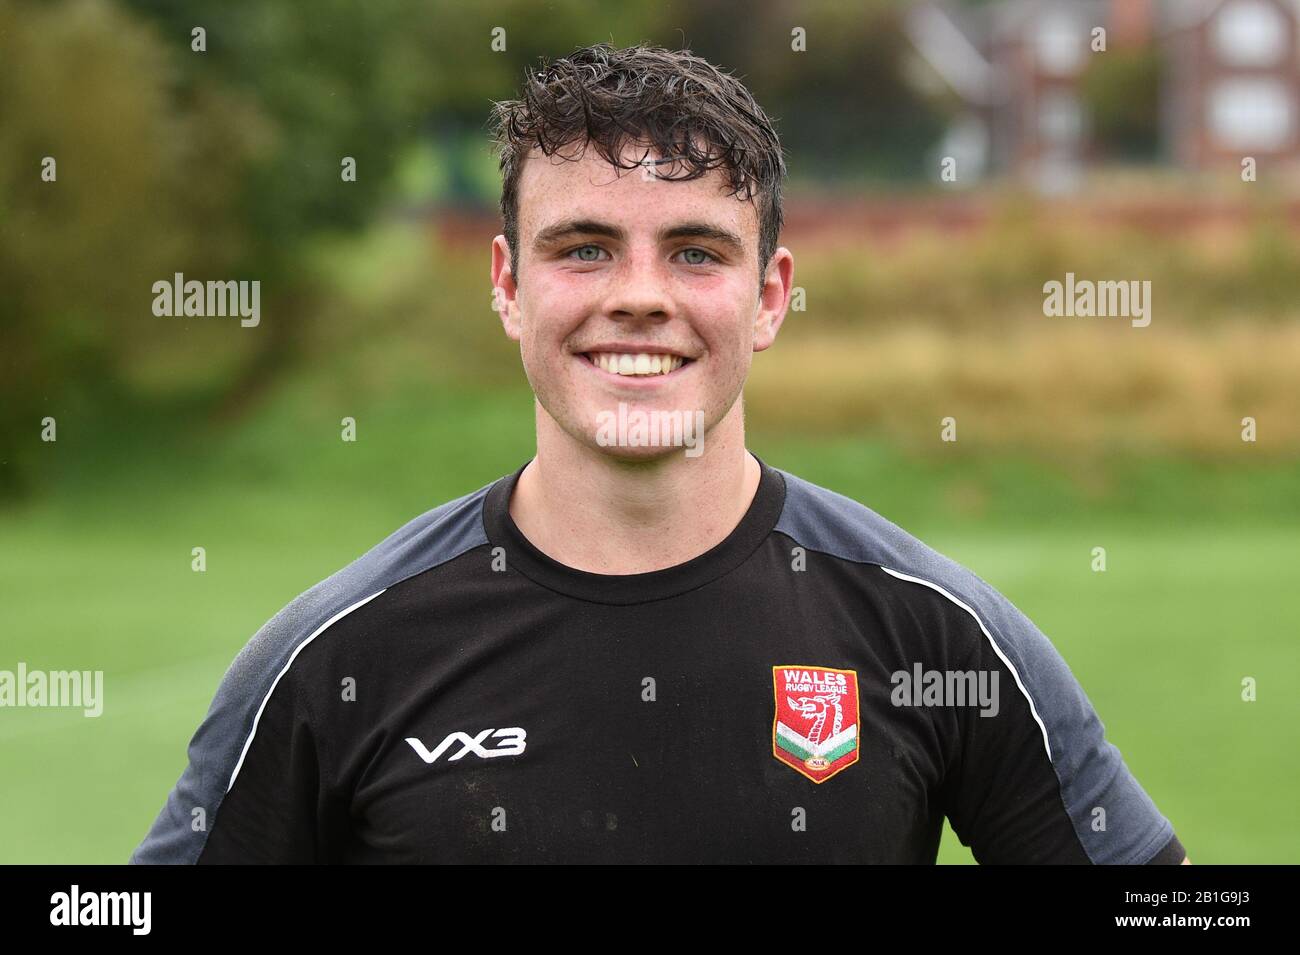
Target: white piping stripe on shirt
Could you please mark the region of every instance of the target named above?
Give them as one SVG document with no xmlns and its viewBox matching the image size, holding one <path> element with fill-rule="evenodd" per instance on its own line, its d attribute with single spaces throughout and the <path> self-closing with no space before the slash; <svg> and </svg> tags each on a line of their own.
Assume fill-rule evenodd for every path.
<svg viewBox="0 0 1300 955">
<path fill-rule="evenodd" d="M 1034 719 L 1040 727 L 1049 762 L 1051 761 L 1051 750 L 1046 727 L 1038 714 L 1033 700 L 1027 691 L 1015 667 L 1002 651 L 981 619 L 973 609 L 940 586 L 927 580 L 900 573 L 882 565 L 881 569 L 895 578 L 916 583 L 933 589 L 964 610 L 975 620 L 998 656 L 1011 673 L 1027 702 Z"/>
<path fill-rule="evenodd" d="M 332 625 L 353 611 L 379 596 L 388 588 L 385 588 L 360 600 L 337 613 L 295 648 L 285 665 L 278 674 L 261 702 L 248 737 L 233 772 L 227 788 L 227 793 L 232 788 L 254 738 L 260 718 L 269 698 L 280 680 L 290 667 L 301 650 Z"/>
</svg>

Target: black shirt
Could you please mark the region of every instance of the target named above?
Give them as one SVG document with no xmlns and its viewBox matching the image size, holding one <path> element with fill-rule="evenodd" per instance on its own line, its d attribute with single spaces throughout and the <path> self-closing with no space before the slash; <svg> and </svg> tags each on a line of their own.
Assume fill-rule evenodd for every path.
<svg viewBox="0 0 1300 955">
<path fill-rule="evenodd" d="M 687 563 L 650 573 L 616 576 L 580 572 L 546 557 L 520 533 L 507 509 L 520 470 L 413 520 L 345 569 L 295 599 L 260 630 L 233 663 L 190 745 L 188 765 L 132 862 L 934 862 L 945 816 L 980 863 L 1179 863 L 1184 853 L 1171 825 L 1134 779 L 1063 659 L 1034 625 L 988 585 L 862 505 L 761 462 L 761 484 L 743 520 L 723 542 Z"/>
</svg>

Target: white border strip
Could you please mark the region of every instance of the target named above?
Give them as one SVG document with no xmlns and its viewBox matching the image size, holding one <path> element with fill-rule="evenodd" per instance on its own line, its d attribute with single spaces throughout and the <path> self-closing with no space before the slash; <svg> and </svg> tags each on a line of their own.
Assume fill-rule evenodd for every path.
<svg viewBox="0 0 1300 955">
<path fill-rule="evenodd" d="M 880 566 L 883 571 L 899 579 L 919 584 L 933 589 L 964 610 L 975 620 L 997 654 L 1012 675 L 1029 705 L 1033 717 L 1040 727 L 1049 762 L 1051 762 L 1051 750 L 1047 730 L 1035 707 L 1034 702 L 1024 685 L 1016 669 L 998 645 L 983 622 L 973 609 L 940 586 L 930 581 L 900 573 L 882 565 Z"/>
<path fill-rule="evenodd" d="M 332 625 L 353 611 L 374 599 L 384 592 L 386 587 L 340 611 L 327 621 L 296 647 L 286 663 L 278 674 L 265 695 L 254 719 L 252 727 L 228 784 L 226 793 L 232 788 L 256 733 L 259 721 L 268 700 L 281 679 L 291 666 L 301 650 Z"/>
</svg>

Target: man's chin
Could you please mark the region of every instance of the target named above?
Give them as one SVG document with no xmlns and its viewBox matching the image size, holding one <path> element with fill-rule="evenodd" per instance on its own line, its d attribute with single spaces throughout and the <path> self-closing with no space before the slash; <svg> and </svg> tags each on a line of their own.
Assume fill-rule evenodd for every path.
<svg viewBox="0 0 1300 955">
<path fill-rule="evenodd" d="M 646 465 L 666 463 L 675 459 L 691 460 L 687 453 L 691 449 L 679 446 L 651 446 L 647 447 L 623 446 L 608 446 L 593 442 L 589 445 L 606 459 L 629 465 Z"/>
<path fill-rule="evenodd" d="M 676 453 L 696 458 L 701 454 L 705 433 L 705 415 L 702 409 L 665 409 L 656 407 L 656 403 L 619 402 L 613 406 L 593 409 L 586 417 L 587 426 L 582 430 L 602 452 L 627 460 L 649 460 Z"/>
</svg>

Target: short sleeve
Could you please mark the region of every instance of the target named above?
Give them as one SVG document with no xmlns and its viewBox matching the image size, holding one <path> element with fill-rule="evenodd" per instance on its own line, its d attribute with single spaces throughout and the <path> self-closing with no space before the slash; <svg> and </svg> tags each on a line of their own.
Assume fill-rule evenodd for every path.
<svg viewBox="0 0 1300 955">
<path fill-rule="evenodd" d="M 320 861 L 318 842 L 321 831 L 321 759 L 316 733 L 309 713 L 292 677 L 286 672 L 268 696 L 229 789 L 217 809 L 197 863 L 266 864 L 312 863 Z"/>
<path fill-rule="evenodd" d="M 1172 827 L 1130 771 L 1117 747 L 1105 738 L 1104 727 L 1082 687 L 1052 644 L 1024 615 L 999 596 L 987 619 L 965 607 L 981 637 L 965 668 L 984 672 L 996 690 L 997 707 L 960 707 L 956 719 L 960 739 L 944 782 L 945 809 L 955 832 L 980 863 L 1019 863 L 1136 864 L 1182 860 L 1183 854 Z"/>
</svg>

